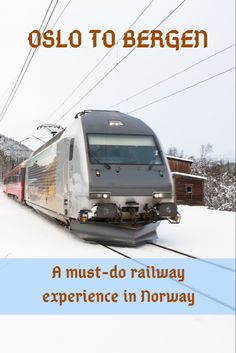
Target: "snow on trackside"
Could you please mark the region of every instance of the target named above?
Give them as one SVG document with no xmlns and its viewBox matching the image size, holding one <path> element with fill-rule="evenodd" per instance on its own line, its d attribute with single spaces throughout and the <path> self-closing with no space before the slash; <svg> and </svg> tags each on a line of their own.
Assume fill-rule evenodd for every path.
<svg viewBox="0 0 236 353">
<path fill-rule="evenodd" d="M 215 315 L 209 316 L 202 315 L 198 316 L 187 315 L 171 316 L 123 315 L 119 316 L 93 315 L 57 315 L 53 316 L 43 315 L 14 315 L 0 316 L 0 352 L 9 353 L 32 353 L 53 352 L 62 353 L 66 352 L 97 353 L 153 353 L 160 352 L 203 353 L 208 352 L 221 353 L 225 352 L 231 353 L 235 351 L 234 341 L 235 327 L 234 316 Z M 117 257 L 120 256 L 98 245 L 86 243 L 59 225 L 40 215 L 33 210 L 10 199 L 0 191 L 0 257 L 19 258 L 49 257 L 53 258 L 64 257 L 72 258 L 87 257 Z M 234 212 L 228 212 L 209 210 L 204 207 L 179 206 L 179 210 L 182 216 L 181 224 L 173 225 L 164 221 L 158 228 L 158 243 L 194 255 L 204 257 L 234 257 Z M 123 247 L 121 251 L 135 257 L 182 257 L 150 245 L 146 245 L 135 249 Z"/>
<path fill-rule="evenodd" d="M 181 222 L 177 225 L 173 225 L 166 221 L 161 223 L 161 225 L 157 228 L 158 238 L 157 243 L 166 247 L 172 248 L 201 258 L 235 258 L 235 213 L 231 212 L 212 210 L 199 206 L 179 206 L 178 209 L 181 215 Z M 129 249 L 125 252 L 134 257 L 179 257 L 181 256 L 149 245 L 144 245 L 146 246 L 135 249 Z"/>
<path fill-rule="evenodd" d="M 118 255 L 111 252 L 98 245 L 84 242 L 64 228 L 45 217 L 9 198 L 1 191 L 0 194 L 0 213 L 1 227 L 0 240 L 1 244 L 0 251 L 0 257 L 61 257 L 117 257 Z M 162 222 L 157 229 L 159 239 L 157 241 L 159 244 L 179 250 L 199 257 L 220 258 L 234 257 L 235 241 L 234 230 L 235 212 L 229 212 L 212 210 L 202 207 L 178 206 L 182 219 L 180 225 L 175 225 L 171 224 L 167 221 Z M 135 249 L 123 249 L 133 257 L 179 257 L 179 255 L 149 245 L 145 245 Z"/>
<path fill-rule="evenodd" d="M 24 206 L 9 198 L 0 189 L 0 257 L 17 258 L 60 258 L 58 257 L 66 258 L 93 257 L 91 258 L 106 257 L 120 257 L 96 244 L 89 244 L 82 241 L 61 226 L 47 218 L 39 214 L 29 207 Z"/>
</svg>

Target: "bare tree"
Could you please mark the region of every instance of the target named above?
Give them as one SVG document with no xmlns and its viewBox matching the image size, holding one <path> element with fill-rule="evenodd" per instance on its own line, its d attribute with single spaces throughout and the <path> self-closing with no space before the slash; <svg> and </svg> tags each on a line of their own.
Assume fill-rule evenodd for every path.
<svg viewBox="0 0 236 353">
<path fill-rule="evenodd" d="M 200 150 L 200 158 L 202 159 L 206 159 L 209 155 L 210 154 L 213 152 L 213 146 L 211 144 L 207 144 L 205 145 L 201 145 Z"/>
<path fill-rule="evenodd" d="M 177 148 L 174 146 L 172 146 L 168 148 L 167 153 L 168 155 L 182 158 L 184 155 L 183 151 L 182 149 L 180 153 Z"/>
</svg>

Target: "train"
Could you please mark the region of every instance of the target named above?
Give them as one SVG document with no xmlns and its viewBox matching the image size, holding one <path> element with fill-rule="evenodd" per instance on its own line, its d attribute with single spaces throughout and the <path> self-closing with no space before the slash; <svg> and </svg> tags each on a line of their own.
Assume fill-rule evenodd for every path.
<svg viewBox="0 0 236 353">
<path fill-rule="evenodd" d="M 11 195 L 19 201 L 52 218 L 63 224 L 83 239 L 92 242 L 125 246 L 137 246 L 157 238 L 156 227 L 164 220 L 179 224 L 180 218 L 176 205 L 173 200 L 173 185 L 168 163 L 158 138 L 151 128 L 141 120 L 126 114 L 117 111 L 99 110 L 86 110 L 77 114 L 72 124 L 58 133 L 47 142 L 31 154 L 30 158 L 16 167 L 5 176 L 3 189 L 6 194 Z"/>
</svg>

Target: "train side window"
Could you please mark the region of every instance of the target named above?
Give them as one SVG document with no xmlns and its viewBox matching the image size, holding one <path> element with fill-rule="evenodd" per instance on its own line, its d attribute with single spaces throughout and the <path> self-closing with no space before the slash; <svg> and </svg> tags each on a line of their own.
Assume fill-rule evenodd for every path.
<svg viewBox="0 0 236 353">
<path fill-rule="evenodd" d="M 73 159 L 74 145 L 74 139 L 73 137 L 70 141 L 69 154 L 69 160 L 71 161 Z"/>
<path fill-rule="evenodd" d="M 186 184 L 185 186 L 186 194 L 192 194 L 193 192 L 193 185 L 191 184 Z"/>
</svg>

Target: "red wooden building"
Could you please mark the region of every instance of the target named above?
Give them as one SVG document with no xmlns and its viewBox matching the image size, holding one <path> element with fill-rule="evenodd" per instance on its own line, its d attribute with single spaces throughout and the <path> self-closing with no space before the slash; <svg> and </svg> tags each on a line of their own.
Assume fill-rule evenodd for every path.
<svg viewBox="0 0 236 353">
<path fill-rule="evenodd" d="M 200 176 L 191 174 L 191 166 L 194 160 L 171 156 L 167 156 L 170 168 L 172 174 L 174 186 L 174 196 L 176 204 L 199 205 L 204 205 L 204 182 L 207 178 Z"/>
</svg>

